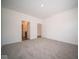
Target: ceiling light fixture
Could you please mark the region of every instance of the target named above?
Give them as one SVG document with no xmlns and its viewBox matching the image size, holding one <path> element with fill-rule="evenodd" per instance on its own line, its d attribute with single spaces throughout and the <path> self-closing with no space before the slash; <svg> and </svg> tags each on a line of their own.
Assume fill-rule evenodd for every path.
<svg viewBox="0 0 79 59">
<path fill-rule="evenodd" d="M 44 7 L 44 4 L 41 4 L 41 7 Z"/>
</svg>

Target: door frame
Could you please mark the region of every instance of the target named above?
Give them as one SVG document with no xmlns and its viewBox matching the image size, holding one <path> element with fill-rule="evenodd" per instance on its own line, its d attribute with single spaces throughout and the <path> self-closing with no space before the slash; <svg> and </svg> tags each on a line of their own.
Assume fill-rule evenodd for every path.
<svg viewBox="0 0 79 59">
<path fill-rule="evenodd" d="M 23 42 L 23 27 L 22 23 L 23 21 L 28 22 L 27 29 L 28 29 L 27 32 L 27 39 L 30 39 L 30 22 L 26 20 L 22 20 L 21 23 L 21 34 L 22 32 L 21 37 Z"/>
</svg>

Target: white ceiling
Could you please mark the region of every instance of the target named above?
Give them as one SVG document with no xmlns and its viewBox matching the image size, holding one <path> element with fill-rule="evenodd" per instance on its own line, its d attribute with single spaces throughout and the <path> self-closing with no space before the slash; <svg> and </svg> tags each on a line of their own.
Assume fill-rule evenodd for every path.
<svg viewBox="0 0 79 59">
<path fill-rule="evenodd" d="M 52 15 L 63 11 L 66 10 L 73 8 L 78 7 L 78 0 L 3 0 L 1 1 L 2 3 L 1 2 L 2 7 L 11 9 L 24 13 L 32 16 L 37 17 L 41 19 L 44 19 Z M 41 7 L 41 4 L 44 4 L 44 7 Z"/>
</svg>

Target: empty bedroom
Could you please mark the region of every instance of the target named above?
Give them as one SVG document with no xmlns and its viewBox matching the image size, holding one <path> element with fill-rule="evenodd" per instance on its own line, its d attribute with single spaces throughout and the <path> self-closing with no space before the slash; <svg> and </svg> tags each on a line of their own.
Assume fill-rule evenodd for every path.
<svg viewBox="0 0 79 59">
<path fill-rule="evenodd" d="M 78 59 L 78 0 L 1 0 L 1 59 Z"/>
</svg>

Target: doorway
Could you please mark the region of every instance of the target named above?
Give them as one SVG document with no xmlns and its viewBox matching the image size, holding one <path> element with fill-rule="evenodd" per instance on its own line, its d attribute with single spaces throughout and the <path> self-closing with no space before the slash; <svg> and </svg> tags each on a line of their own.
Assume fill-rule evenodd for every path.
<svg viewBox="0 0 79 59">
<path fill-rule="evenodd" d="M 25 40 L 31 39 L 30 38 L 30 23 L 27 21 L 22 21 L 22 41 Z"/>
<path fill-rule="evenodd" d="M 42 36 L 42 24 L 37 24 L 37 38 L 41 38 Z"/>
</svg>

